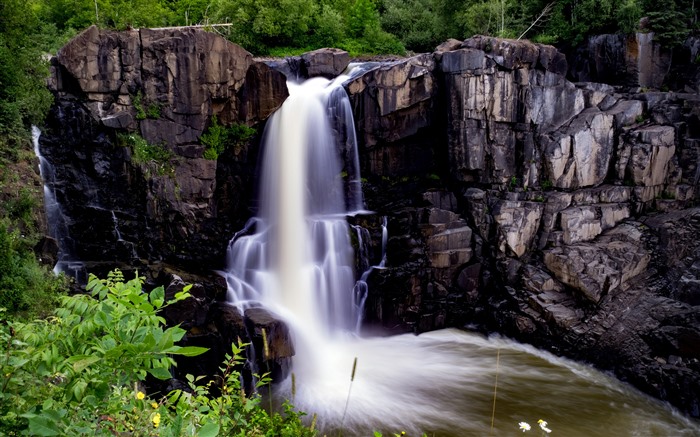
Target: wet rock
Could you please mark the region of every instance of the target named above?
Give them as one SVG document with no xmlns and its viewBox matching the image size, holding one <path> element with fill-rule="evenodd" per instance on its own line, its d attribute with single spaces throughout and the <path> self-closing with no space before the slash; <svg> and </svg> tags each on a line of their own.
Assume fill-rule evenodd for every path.
<svg viewBox="0 0 700 437">
<path fill-rule="evenodd" d="M 438 82 L 435 76 L 435 60 L 431 54 L 424 54 L 377 66 L 344 85 L 352 105 L 359 142 L 366 148 L 362 165 L 369 173 L 380 176 L 391 177 L 409 174 L 418 174 L 423 175 L 434 172 L 435 151 L 433 147 L 434 139 L 444 134 L 436 130 L 435 107 L 438 90 Z"/>
<path fill-rule="evenodd" d="M 655 41 L 653 32 L 646 33 L 605 35 L 591 36 L 579 50 L 575 61 L 571 66 L 570 74 L 578 81 L 591 81 L 630 87 L 660 88 L 663 84 L 671 64 L 671 51 L 662 47 L 659 43 Z"/>
<path fill-rule="evenodd" d="M 323 76 L 329 78 L 333 78 L 341 74 L 347 67 L 350 61 L 350 57 L 346 51 L 333 48 L 324 48 L 305 53 L 301 57 L 302 61 L 304 62 L 308 77 Z"/>
</svg>

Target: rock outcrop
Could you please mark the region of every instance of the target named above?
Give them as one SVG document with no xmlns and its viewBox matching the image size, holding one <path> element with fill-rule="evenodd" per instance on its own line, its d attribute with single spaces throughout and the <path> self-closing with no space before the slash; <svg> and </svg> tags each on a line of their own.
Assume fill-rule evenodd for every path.
<svg viewBox="0 0 700 437">
<path fill-rule="evenodd" d="M 389 239 L 386 269 L 375 271 L 371 276 L 366 320 L 389 329 L 421 331 L 462 324 L 494 330 L 613 371 L 652 394 L 667 399 L 693 415 L 698 415 L 698 362 L 693 354 L 657 331 L 669 323 L 667 330 L 692 340 L 700 332 L 691 303 L 698 293 L 696 255 L 667 253 L 658 243 L 677 228 L 695 230 L 697 211 L 690 209 L 700 198 L 696 120 L 699 108 L 697 94 L 649 92 L 635 93 L 641 84 L 628 85 L 632 93 L 605 84 L 567 81 L 567 59 L 550 46 L 476 36 L 464 42 L 451 41 L 436 49 L 434 69 L 422 73 L 438 90 L 417 89 L 410 80 L 399 90 L 393 81 L 391 95 L 402 95 L 403 102 L 413 102 L 386 113 L 387 101 L 361 87 L 382 73 L 369 73 L 345 85 L 356 102 L 366 157 L 381 156 L 382 162 L 402 162 L 421 136 L 412 123 L 403 129 L 387 123 L 376 129 L 376 115 L 389 119 L 429 111 L 416 126 L 435 133 L 429 162 L 414 162 L 394 168 L 368 164 L 363 169 L 373 189 L 366 196 L 371 208 L 389 216 Z M 404 69 L 413 64 L 429 68 L 423 55 L 382 68 Z M 428 105 L 421 96 L 442 96 L 443 105 Z M 683 273 L 670 266 L 685 262 L 689 269 Z M 425 173 L 436 171 L 439 183 Z M 414 190 L 430 188 L 422 197 Z M 689 236 L 692 254 L 697 243 Z M 668 217 L 684 217 L 678 223 Z"/>
<path fill-rule="evenodd" d="M 42 150 L 56 168 L 56 193 L 70 224 L 69 234 L 76 243 L 69 251 L 80 260 L 117 260 L 129 263 L 163 260 L 197 270 L 208 270 L 222 264 L 229 236 L 246 221 L 254 184 L 253 173 L 257 159 L 257 142 L 239 142 L 225 150 L 218 160 L 205 158 L 205 146 L 200 139 L 210 126 L 248 125 L 261 131 L 265 120 L 287 97 L 285 76 L 262 63 L 254 62 L 250 53 L 215 34 L 193 29 L 108 31 L 91 27 L 80 34 L 59 51 L 52 63 L 52 76 L 48 84 L 57 97 L 41 142 Z"/>
</svg>

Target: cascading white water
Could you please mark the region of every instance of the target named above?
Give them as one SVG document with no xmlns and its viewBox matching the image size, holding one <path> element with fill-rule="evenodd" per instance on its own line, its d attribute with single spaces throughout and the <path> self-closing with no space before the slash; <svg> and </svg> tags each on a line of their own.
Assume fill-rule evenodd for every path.
<svg viewBox="0 0 700 437">
<path fill-rule="evenodd" d="M 41 130 L 36 126 L 32 126 L 32 137 L 34 150 L 35 154 L 39 160 L 39 167 L 40 173 L 43 183 L 44 205 L 47 222 L 48 234 L 57 241 L 59 249 L 57 262 L 53 270 L 55 274 L 64 273 L 74 278 L 80 282 L 86 280 L 83 274 L 83 264 L 78 261 L 72 260 L 69 254 L 69 247 L 71 243 L 68 230 L 68 224 L 66 218 L 56 197 L 55 188 L 56 181 L 54 168 L 46 158 L 41 154 L 39 141 L 41 136 Z"/>
<path fill-rule="evenodd" d="M 353 334 L 362 315 L 354 291 L 355 277 L 348 225 L 345 218 L 347 211 L 363 209 L 355 191 L 355 200 L 345 201 L 337 139 L 338 130 L 328 118 L 337 114 L 328 108 L 329 97 L 338 89 L 343 77 L 333 82 L 316 78 L 299 85 L 289 83 L 290 97 L 270 120 L 264 136 L 260 212 L 230 241 L 227 276 L 230 300 L 239 306 L 262 305 L 286 319 L 294 336 L 296 354 L 292 363 L 296 382 L 294 391 L 289 378 L 277 387 L 278 394 L 310 414 L 318 414 L 318 423 L 325 433 L 341 429 L 344 436 L 371 435 L 372 430 L 426 432 L 435 436 L 478 436 L 489 435 L 495 379 L 499 375 L 498 396 L 493 435 L 516 435 L 518 422 L 524 420 L 536 425 L 537 418 L 547 419 L 557 435 L 695 435 L 699 427 L 652 400 L 595 371 L 512 342 L 490 339 L 454 330 L 379 338 L 360 338 Z M 354 382 L 349 381 L 355 357 L 358 361 Z M 348 172 L 349 178 L 359 181 L 359 174 Z"/>
</svg>

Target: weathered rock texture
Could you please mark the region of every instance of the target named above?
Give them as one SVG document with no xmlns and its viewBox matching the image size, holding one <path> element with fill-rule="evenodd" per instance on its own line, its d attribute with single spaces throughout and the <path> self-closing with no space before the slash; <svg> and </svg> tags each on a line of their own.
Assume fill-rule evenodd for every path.
<svg viewBox="0 0 700 437">
<path fill-rule="evenodd" d="M 692 92 L 639 92 L 641 87 L 660 88 L 657 73 L 647 77 L 644 51 L 651 44 L 652 63 L 659 72 L 670 61 L 648 41 L 611 36 L 590 41 L 575 83 L 567 80 L 567 58 L 551 46 L 485 37 L 446 41 L 435 52 L 386 63 L 369 64 L 362 74 L 345 83 L 357 124 L 367 207 L 378 215 L 354 218 L 353 224 L 369 227 L 373 241 L 363 249 L 362 267 L 380 262 L 380 215 L 389 217 L 386 268 L 374 270 L 370 276 L 365 322 L 394 331 L 423 331 L 449 326 L 472 326 L 501 333 L 601 367 L 696 416 L 700 416 L 700 363 L 696 345 L 700 335 L 700 239 L 700 211 L 695 208 L 700 197 L 700 96 Z M 203 160 L 199 137 L 215 114 L 223 122 L 257 126 L 287 95 L 279 69 L 295 75 L 335 75 L 345 67 L 346 53 L 324 50 L 268 65 L 254 63 L 247 52 L 212 35 L 193 31 L 135 31 L 116 33 L 89 29 L 63 49 L 54 63 L 53 88 L 58 98 L 42 148 L 57 168 L 56 192 L 70 219 L 76 254 L 85 260 L 163 260 L 194 271 L 222 267 L 226 242 L 249 216 L 258 139 L 227 151 L 216 161 Z M 202 333 L 201 344 L 224 344 L 245 327 L 254 340 L 265 323 L 277 340 L 285 336 L 274 319 L 256 310 L 244 315 L 200 298 L 192 311 L 183 309 L 179 316 L 192 326 L 189 340 Z M 167 162 L 135 163 L 132 150 L 117 143 L 117 133 L 136 133 L 171 150 L 175 157 Z M 587 81 L 604 79 L 603 71 L 619 71 L 625 88 Z M 607 50 L 629 49 L 632 39 L 638 46 L 635 56 L 603 57 Z M 275 359 L 281 373 L 292 350 L 282 341 Z M 154 118 L 139 116 L 138 105 Z M 670 63 L 670 78 L 680 69 Z"/>
<path fill-rule="evenodd" d="M 700 369 L 697 357 L 685 345 L 700 334 L 693 307 L 698 294 L 696 239 L 688 233 L 700 231 L 694 206 L 700 198 L 697 117 L 700 102 L 696 94 L 661 92 L 625 93 L 607 84 L 567 81 L 567 59 L 550 46 L 476 36 L 464 42 L 448 42 L 437 49 L 432 66 L 423 55 L 376 69 L 345 85 L 354 102 L 365 156 L 364 175 L 370 179 L 369 207 L 389 216 L 387 268 L 371 274 L 366 321 L 391 329 L 421 331 L 456 325 L 475 325 L 503 333 L 609 369 L 652 394 L 669 400 L 694 416 L 699 414 Z M 420 141 L 420 131 L 433 132 L 428 153 L 418 161 L 402 164 Z M 643 65 L 627 74 L 629 89 L 661 86 L 641 77 L 650 67 Z M 663 248 L 681 230 L 690 247 L 676 253 Z M 413 81 L 397 74 L 407 71 L 421 71 Z M 668 59 L 659 51 L 652 60 L 659 66 Z M 387 121 L 400 118 L 408 121 L 403 128 Z M 381 80 L 391 74 L 408 80 Z M 375 158 L 397 166 L 375 165 Z M 678 333 L 679 340 L 658 331 Z M 430 188 L 422 197 L 414 193 Z M 603 62 L 595 52 L 591 59 Z"/>
<path fill-rule="evenodd" d="M 42 140 L 42 150 L 56 168 L 56 193 L 68 219 L 72 239 L 80 243 L 69 249 L 80 260 L 116 260 L 131 262 L 162 260 L 187 265 L 189 269 L 210 269 L 222 265 L 229 235 L 245 221 L 252 195 L 253 173 L 257 159 L 257 145 L 253 143 L 230 146 L 218 160 L 204 159 L 205 148 L 199 141 L 216 116 L 221 125 L 242 124 L 261 129 L 264 121 L 287 97 L 285 77 L 264 64 L 253 62 L 251 54 L 215 34 L 192 29 L 109 31 L 91 27 L 69 42 L 54 58 L 50 86 L 57 98 Z M 167 156 L 140 158 L 133 144 L 143 140 L 152 148 L 166 150 Z"/>
</svg>

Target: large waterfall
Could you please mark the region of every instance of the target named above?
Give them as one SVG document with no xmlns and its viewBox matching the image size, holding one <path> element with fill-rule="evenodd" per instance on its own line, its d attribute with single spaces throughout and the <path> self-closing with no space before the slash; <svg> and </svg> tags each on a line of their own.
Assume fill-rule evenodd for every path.
<svg viewBox="0 0 700 437">
<path fill-rule="evenodd" d="M 262 305 L 284 318 L 293 332 L 296 352 L 293 364 L 295 389 L 289 378 L 277 387 L 280 396 L 291 399 L 297 407 L 318 417 L 320 428 L 333 435 L 371 435 L 373 429 L 389 433 L 404 431 L 440 436 L 516 435 L 519 421 L 548 420 L 556 435 L 695 435 L 697 426 L 653 400 L 593 370 L 510 341 L 486 338 L 451 329 L 415 336 L 361 338 L 356 334 L 363 296 L 356 295 L 355 282 L 363 273 L 355 271 L 346 214 L 363 208 L 356 157 L 339 157 L 354 145 L 354 130 L 338 128 L 339 114 L 350 114 L 336 105 L 347 105 L 340 78 L 333 81 L 317 78 L 299 84 L 289 83 L 290 96 L 269 122 L 264 137 L 259 212 L 230 242 L 227 276 L 230 300 L 240 307 Z M 351 382 L 355 358 L 358 366 Z"/>
</svg>

